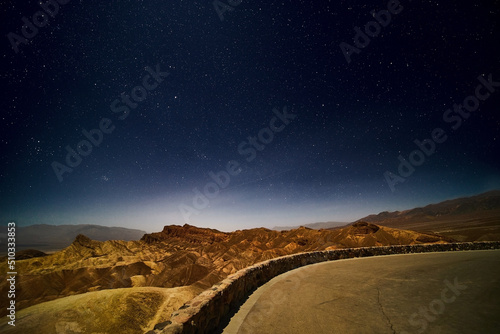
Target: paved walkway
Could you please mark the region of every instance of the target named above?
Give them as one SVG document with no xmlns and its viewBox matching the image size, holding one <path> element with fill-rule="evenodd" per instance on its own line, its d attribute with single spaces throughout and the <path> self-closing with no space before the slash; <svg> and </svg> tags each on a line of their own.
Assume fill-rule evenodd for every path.
<svg viewBox="0 0 500 334">
<path fill-rule="evenodd" d="M 500 250 L 474 251 L 398 255 L 342 260 L 311 265 L 288 272 L 275 278 L 255 291 L 234 316 L 224 330 L 223 334 L 258 334 L 353 333 L 357 334 L 388 333 L 500 333 Z"/>
</svg>

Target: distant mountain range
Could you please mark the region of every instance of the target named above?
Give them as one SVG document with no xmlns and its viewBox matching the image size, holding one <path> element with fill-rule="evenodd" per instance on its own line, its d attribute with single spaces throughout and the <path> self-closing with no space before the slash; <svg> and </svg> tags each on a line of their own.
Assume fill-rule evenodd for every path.
<svg viewBox="0 0 500 334">
<path fill-rule="evenodd" d="M 496 190 L 474 196 L 444 201 L 436 204 L 431 204 L 423 207 L 402 211 L 389 212 L 385 211 L 375 215 L 370 215 L 359 220 L 389 227 L 405 229 L 428 233 L 430 232 L 449 237 L 459 241 L 493 241 L 500 240 L 500 191 Z"/>
<path fill-rule="evenodd" d="M 307 224 L 303 225 L 303 227 L 314 229 L 326 229 L 345 226 L 349 224 L 349 222 L 338 222 L 330 221 L 328 222 L 319 222 Z M 276 230 L 278 231 L 295 229 L 301 227 L 299 226 L 276 226 L 272 228 L 272 230 Z"/>
<path fill-rule="evenodd" d="M 494 212 L 500 209 L 500 190 L 497 190 L 470 197 L 459 198 L 451 200 L 447 200 L 442 202 L 408 210 L 391 212 L 385 211 L 375 215 L 375 214 L 362 218 L 358 221 L 377 222 L 382 222 L 387 223 L 392 222 L 396 223 L 409 222 L 419 222 L 433 220 L 442 220 L 444 216 L 448 218 L 455 217 L 461 217 L 470 214 L 476 214 L 480 212 Z"/>
<path fill-rule="evenodd" d="M 434 233 L 452 238 L 458 241 L 493 241 L 500 240 L 500 190 L 494 190 L 479 195 L 448 200 L 442 202 L 408 210 L 391 212 L 386 211 L 361 218 L 357 221 L 370 222 L 379 225 L 427 233 Z M 316 229 L 337 229 L 354 223 L 326 222 L 303 225 L 306 227 Z M 299 226 L 275 226 L 273 230 L 290 230 Z"/>
<path fill-rule="evenodd" d="M 58 225 L 38 224 L 24 227 L 17 227 L 16 232 L 16 250 L 34 249 L 46 252 L 62 249 L 69 246 L 75 239 L 78 234 L 83 234 L 94 240 L 102 241 L 113 240 L 139 240 L 146 232 L 141 230 L 118 227 L 109 227 L 97 225 L 82 224 L 78 225 Z M 0 244 L 6 245 L 6 233 L 0 234 Z M 1 251 L 5 251 L 3 248 Z"/>
</svg>

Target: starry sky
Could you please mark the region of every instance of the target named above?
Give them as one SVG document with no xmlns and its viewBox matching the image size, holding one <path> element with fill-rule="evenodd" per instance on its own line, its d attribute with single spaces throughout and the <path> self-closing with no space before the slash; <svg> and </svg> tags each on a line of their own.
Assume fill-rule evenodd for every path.
<svg viewBox="0 0 500 334">
<path fill-rule="evenodd" d="M 500 47 L 500 1 L 492 1 L 330 1 L 182 1 L 76 1 L 40 1 L 2 1 L 1 81 L 2 85 L 0 144 L 2 155 L 0 170 L 0 221 L 16 221 L 20 227 L 33 224 L 97 224 L 159 231 L 164 225 L 185 223 L 227 231 L 261 226 L 296 225 L 324 221 L 349 222 L 378 211 L 407 209 L 451 198 L 477 194 L 500 187 Z M 427 144 L 421 151 L 414 141 Z"/>
</svg>

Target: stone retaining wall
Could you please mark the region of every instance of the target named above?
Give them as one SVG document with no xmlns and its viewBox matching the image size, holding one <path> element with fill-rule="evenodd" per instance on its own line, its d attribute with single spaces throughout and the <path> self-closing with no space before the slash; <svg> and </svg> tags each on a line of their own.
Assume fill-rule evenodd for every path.
<svg viewBox="0 0 500 334">
<path fill-rule="evenodd" d="M 397 254 L 435 252 L 498 249 L 500 249 L 500 242 L 476 242 L 472 243 L 427 244 L 415 245 L 373 247 L 359 248 L 351 248 L 336 250 L 301 253 L 268 260 L 243 269 L 229 276 L 225 279 L 202 293 L 173 313 L 170 321 L 157 324 L 154 331 L 147 332 L 149 334 L 188 334 L 209 333 L 217 329 L 223 318 L 229 314 L 231 310 L 238 306 L 252 291 L 276 276 L 299 267 L 320 262 L 351 258 Z"/>
</svg>

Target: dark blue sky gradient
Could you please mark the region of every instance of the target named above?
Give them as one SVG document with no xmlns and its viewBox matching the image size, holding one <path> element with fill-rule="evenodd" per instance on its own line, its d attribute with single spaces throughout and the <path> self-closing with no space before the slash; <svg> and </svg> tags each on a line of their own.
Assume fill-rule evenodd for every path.
<svg viewBox="0 0 500 334">
<path fill-rule="evenodd" d="M 322 221 L 351 221 L 383 210 L 399 210 L 500 188 L 499 129 L 500 87 L 487 98 L 456 131 L 442 119 L 444 112 L 474 93 L 480 74 L 500 82 L 499 24 L 500 8 L 498 1 L 469 2 L 401 1 L 402 12 L 392 15 L 391 22 L 347 63 L 339 45 L 342 41 L 353 45 L 354 28 L 375 19 L 369 12 L 387 9 L 387 1 L 244 1 L 220 20 L 211 1 L 72 1 L 59 7 L 59 12 L 26 44 L 19 45 L 19 54 L 12 49 L 7 33 L 21 34 L 22 16 L 31 18 L 40 8 L 38 1 L 13 2 L 2 5 L 2 85 L 0 145 L 3 154 L 0 170 L 0 221 L 15 220 L 19 225 L 87 223 L 120 226 L 156 231 L 168 224 L 185 224 L 179 205 L 188 205 L 197 211 L 188 217 L 191 224 L 227 230 L 264 226 L 296 225 Z M 97 128 L 102 118 L 110 119 L 114 128 L 71 173 L 65 173 L 60 183 L 51 166 L 54 161 L 64 163 L 67 144 L 74 148 L 84 138 L 81 131 Z M 418 147 L 412 142 L 429 138 L 434 128 L 442 128 L 449 137 L 402 183 L 396 184 L 393 192 L 383 176 L 386 171 L 398 174 L 399 154 L 406 158 Z M 148 67 L 169 73 L 123 121 L 109 109 L 113 101 L 142 83 Z M 250 161 L 237 151 L 240 144 L 261 132 L 284 106 L 296 116 Z M 212 180 L 208 173 L 225 170 L 228 161 L 238 161 L 241 171 L 201 210 L 193 207 L 194 189 L 202 190 Z"/>
</svg>

